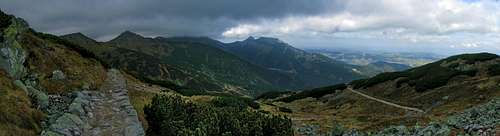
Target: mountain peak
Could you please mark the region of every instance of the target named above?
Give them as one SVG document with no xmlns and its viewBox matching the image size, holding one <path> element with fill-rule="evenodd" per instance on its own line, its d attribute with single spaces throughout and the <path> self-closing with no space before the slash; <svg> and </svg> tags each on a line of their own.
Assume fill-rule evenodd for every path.
<svg viewBox="0 0 500 136">
<path fill-rule="evenodd" d="M 143 38 L 143 36 L 141 36 L 141 35 L 128 30 L 127 30 L 123 32 L 117 37 L 138 37 Z"/>
<path fill-rule="evenodd" d="M 80 32 L 76 32 L 78 33 L 73 33 L 61 36 L 62 38 L 66 39 L 79 40 L 80 42 L 89 43 L 96 43 L 98 42 L 93 39 Z"/>
<path fill-rule="evenodd" d="M 269 44 L 276 45 L 274 44 L 279 45 L 277 44 L 282 45 L 287 45 L 286 43 L 277 38 L 269 37 L 260 37 L 256 38 L 252 36 L 249 36 L 248 38 L 243 41 L 240 42 L 253 42 Z"/>
<path fill-rule="evenodd" d="M 93 40 L 93 39 L 80 32 L 76 32 L 78 33 L 73 33 L 64 35 L 61 37 L 68 37 L 79 38 L 84 39 Z"/>
<path fill-rule="evenodd" d="M 133 32 L 128 30 L 125 31 L 121 33 L 115 38 L 111 40 L 111 42 L 114 41 L 131 40 L 143 39 L 144 37 L 139 34 Z"/>
<path fill-rule="evenodd" d="M 279 38 L 267 37 L 260 37 L 256 40 L 260 40 L 273 41 L 282 41 L 278 39 Z"/>
<path fill-rule="evenodd" d="M 252 41 L 256 39 L 252 36 L 250 36 L 244 41 Z"/>
</svg>

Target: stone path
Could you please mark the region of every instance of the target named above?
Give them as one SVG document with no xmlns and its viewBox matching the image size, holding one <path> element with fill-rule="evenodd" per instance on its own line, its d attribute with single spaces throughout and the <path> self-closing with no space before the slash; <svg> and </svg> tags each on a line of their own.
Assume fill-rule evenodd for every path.
<svg viewBox="0 0 500 136">
<path fill-rule="evenodd" d="M 378 99 L 374 97 L 370 96 L 355 90 L 350 87 L 348 87 L 347 90 L 362 96 L 369 99 L 382 103 L 388 105 L 402 109 L 413 111 L 420 112 L 424 112 L 423 110 L 411 107 L 404 106 L 389 102 L 384 100 Z"/>
<path fill-rule="evenodd" d="M 73 95 L 76 96 L 69 105 L 52 103 L 52 108 L 55 105 L 63 105 L 62 109 L 57 109 L 48 125 L 41 134 L 43 136 L 144 136 L 145 134 L 141 123 L 138 119 L 138 115 L 129 100 L 128 91 L 126 88 L 126 80 L 118 70 L 112 69 L 108 71 L 107 79 L 102 87 L 97 91 L 84 91 L 74 92 Z"/>
<path fill-rule="evenodd" d="M 99 92 L 95 92 L 91 97 L 90 104 L 91 110 L 88 122 L 89 122 L 90 128 L 82 133 L 85 136 L 92 136 L 96 135 L 109 136 L 119 135 L 134 136 L 138 136 L 145 135 L 142 127 L 140 122 L 139 122 L 137 113 L 134 109 L 129 100 L 126 87 L 126 81 L 122 74 L 117 70 L 112 69 L 108 71 L 107 79 L 104 84 L 100 89 Z"/>
</svg>

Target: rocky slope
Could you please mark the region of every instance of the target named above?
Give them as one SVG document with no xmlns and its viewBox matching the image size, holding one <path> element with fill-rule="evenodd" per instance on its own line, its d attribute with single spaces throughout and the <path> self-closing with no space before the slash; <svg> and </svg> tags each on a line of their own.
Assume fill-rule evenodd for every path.
<svg viewBox="0 0 500 136">
<path fill-rule="evenodd" d="M 104 111 L 111 116 L 116 116 L 110 131 L 103 129 L 97 132 L 101 134 L 108 132 L 119 134 L 145 135 L 137 118 L 137 114 L 129 102 L 127 92 L 124 88 L 123 81 L 120 77 L 118 72 L 111 70 L 108 76 L 106 72 L 106 67 L 91 53 L 80 47 L 52 35 L 40 33 L 32 30 L 24 20 L 0 12 L 0 56 L 0 99 L 0 135 L 95 135 L 85 131 L 86 127 L 93 128 L 91 119 L 98 119 L 99 112 Z M 101 103 L 109 106 L 100 106 Z M 138 130 L 136 131 L 124 131 L 126 130 Z M 119 112 L 110 112 L 114 110 Z M 104 117 L 100 118 L 104 121 Z"/>
</svg>

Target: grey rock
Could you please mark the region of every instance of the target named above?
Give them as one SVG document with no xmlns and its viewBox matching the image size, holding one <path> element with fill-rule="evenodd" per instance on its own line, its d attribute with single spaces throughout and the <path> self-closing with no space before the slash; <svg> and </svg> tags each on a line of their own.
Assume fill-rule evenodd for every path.
<svg viewBox="0 0 500 136">
<path fill-rule="evenodd" d="M 85 116 L 85 111 L 81 103 L 71 103 L 68 108 L 69 113 L 71 113 L 75 115 L 77 115 L 81 117 Z"/>
<path fill-rule="evenodd" d="M 15 79 L 19 79 L 25 75 L 27 70 L 23 65 L 26 59 L 27 54 L 17 40 L 21 34 L 29 29 L 27 24 L 23 19 L 15 18 L 11 20 L 12 24 L 5 30 L 5 34 L 3 34 L 4 41 L 0 44 L 0 69 L 4 69 L 9 75 L 11 77 Z"/>
<path fill-rule="evenodd" d="M 133 126 L 129 126 L 125 128 L 124 136 L 144 136 L 145 134 L 143 129 L 142 126 L 138 125 L 131 125 Z"/>
<path fill-rule="evenodd" d="M 36 89 L 30 86 L 27 87 L 28 93 L 29 95 L 33 97 L 36 101 L 36 102 L 40 108 L 45 109 L 48 107 L 49 107 L 49 97 L 46 93 Z"/>
<path fill-rule="evenodd" d="M 65 136 L 52 131 L 44 131 L 39 135 L 44 136 Z"/>
<path fill-rule="evenodd" d="M 60 70 L 56 70 L 52 72 L 52 76 L 51 79 L 54 80 L 65 80 L 66 79 L 66 75 Z"/>
<path fill-rule="evenodd" d="M 50 127 L 51 130 L 57 133 L 59 133 L 65 135 L 74 135 L 81 134 L 83 129 L 84 123 L 78 116 L 71 114 L 65 113 L 67 114 L 65 114 L 57 119 L 55 124 L 52 124 Z"/>
<path fill-rule="evenodd" d="M 15 80 L 14 83 L 14 85 L 20 88 L 27 93 L 28 93 L 28 90 L 26 86 L 23 82 L 19 80 Z"/>
</svg>

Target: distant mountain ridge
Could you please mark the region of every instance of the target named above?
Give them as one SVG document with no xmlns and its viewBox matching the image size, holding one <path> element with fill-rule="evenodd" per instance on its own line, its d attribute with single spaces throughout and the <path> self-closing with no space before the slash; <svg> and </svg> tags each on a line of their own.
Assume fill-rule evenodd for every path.
<svg viewBox="0 0 500 136">
<path fill-rule="evenodd" d="M 172 82 L 178 85 L 194 87 L 199 90 L 212 91 L 219 91 L 223 90 L 235 93 L 240 93 L 246 95 L 255 95 L 262 91 L 277 90 L 287 90 L 300 88 L 298 83 L 286 75 L 262 68 L 247 62 L 234 55 L 228 53 L 211 44 L 222 44 L 222 43 L 208 38 L 186 37 L 164 38 L 160 37 L 154 38 L 146 38 L 129 31 L 125 31 L 114 39 L 107 42 L 97 43 L 97 45 L 83 45 L 89 41 L 80 40 L 89 38 L 83 38 L 78 34 L 71 34 L 62 37 L 77 44 L 84 46 L 96 53 L 103 59 L 113 63 L 114 66 L 128 69 L 139 76 L 150 75 L 145 77 L 149 78 L 160 73 L 166 74 L 177 73 L 182 73 L 174 76 L 157 77 L 152 79 L 156 80 Z M 130 58 L 121 54 L 133 53 L 137 55 Z M 136 64 L 129 62 L 134 59 Z M 135 65 L 139 65 L 139 67 L 133 68 Z M 157 74 L 152 74 L 155 70 Z"/>
<path fill-rule="evenodd" d="M 154 63 L 161 63 L 167 69 L 160 72 L 159 68 L 153 68 L 144 66 L 136 67 L 133 73 L 153 76 L 150 71 L 159 71 L 155 73 L 182 73 L 181 76 L 167 77 L 162 78 L 157 77 L 153 80 L 163 80 L 175 83 L 181 86 L 190 85 L 190 80 L 200 80 L 193 86 L 204 86 L 196 89 L 205 89 L 206 91 L 229 90 L 240 93 L 247 94 L 258 94 L 266 91 L 275 90 L 293 90 L 318 87 L 330 84 L 341 83 L 365 77 L 353 70 L 357 67 L 342 62 L 336 61 L 319 54 L 310 53 L 293 47 L 282 41 L 275 38 L 261 37 L 257 39 L 250 37 L 244 41 L 229 43 L 225 43 L 205 37 L 177 37 L 165 38 L 161 37 L 151 38 L 147 38 L 135 33 L 129 31 L 125 31 L 115 38 L 107 42 L 97 42 L 80 33 L 70 34 L 62 37 L 77 44 L 85 46 L 106 60 L 113 62 L 113 66 L 123 67 L 133 69 L 131 63 L 127 63 L 125 60 L 119 61 L 128 57 L 118 54 L 127 54 L 125 52 L 134 52 L 137 56 L 132 58 L 132 60 L 138 60 L 137 63 L 143 62 L 147 62 L 155 67 Z M 238 52 L 246 49 L 249 52 Z M 172 69 L 178 72 L 167 72 Z M 210 88 L 202 84 L 207 84 L 211 86 Z M 248 44 L 253 46 L 240 46 Z M 140 58 L 151 58 L 146 60 Z"/>
<path fill-rule="evenodd" d="M 403 64 L 408 66 L 415 67 L 423 65 L 444 58 L 444 56 L 431 53 L 421 53 L 399 52 L 364 52 L 351 50 L 331 49 L 306 49 L 307 51 L 322 54 L 336 60 L 345 62 L 349 64 L 361 66 L 368 65 L 368 64 L 382 61 L 383 62 Z"/>
<path fill-rule="evenodd" d="M 222 45 L 221 48 L 242 58 L 254 64 L 276 71 L 287 74 L 296 79 L 300 79 L 304 81 L 304 88 L 312 88 L 325 85 L 346 82 L 363 77 L 365 77 L 354 71 L 355 67 L 346 63 L 334 60 L 320 54 L 310 53 L 292 46 L 276 38 L 262 37 L 256 38 L 250 37 L 245 40 Z"/>
</svg>

